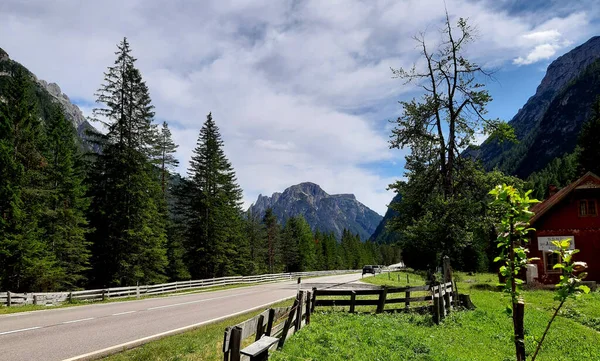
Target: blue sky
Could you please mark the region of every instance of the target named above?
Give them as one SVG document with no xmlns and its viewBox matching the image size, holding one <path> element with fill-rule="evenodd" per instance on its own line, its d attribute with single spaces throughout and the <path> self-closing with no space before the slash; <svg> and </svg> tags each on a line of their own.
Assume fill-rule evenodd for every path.
<svg viewBox="0 0 600 361">
<path fill-rule="evenodd" d="M 127 36 L 152 96 L 158 121 L 166 120 L 171 124 L 175 140 L 179 145 L 180 172 L 184 174 L 202 122 L 211 110 L 225 140 L 225 150 L 235 167 L 247 206 L 260 194 L 270 194 L 303 181 L 318 182 L 328 193 L 354 193 L 360 201 L 383 215 L 392 196 L 386 186 L 403 175 L 404 157 L 409 150 L 388 150 L 389 121 L 401 113 L 397 102 L 421 95 L 417 89 L 392 78 L 390 68 L 409 67 L 419 58 L 412 36 L 424 30 L 433 42 L 444 15 L 444 2 L 440 0 L 206 0 L 201 2 L 144 0 L 70 1 L 49 2 L 41 0 L 3 0 L 0 4 L 0 46 L 42 79 L 59 84 L 64 92 L 78 103 L 85 114 L 90 114 L 94 104 L 94 93 L 102 81 L 102 74 L 113 61 L 116 45 L 123 36 Z M 496 81 L 487 83 L 494 100 L 489 107 L 489 117 L 509 120 L 534 92 L 552 60 L 595 35 L 600 35 L 600 10 L 596 0 L 567 1 L 539 0 L 445 0 L 452 21 L 465 16 L 478 30 L 478 40 L 467 49 L 470 59 L 496 70 Z"/>
</svg>

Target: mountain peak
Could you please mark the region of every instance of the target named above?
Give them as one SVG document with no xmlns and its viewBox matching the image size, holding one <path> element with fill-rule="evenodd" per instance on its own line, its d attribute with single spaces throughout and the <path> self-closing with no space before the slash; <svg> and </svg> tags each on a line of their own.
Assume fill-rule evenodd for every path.
<svg viewBox="0 0 600 361">
<path fill-rule="evenodd" d="M 290 217 L 302 215 L 314 231 L 318 229 L 324 232 L 333 232 L 339 239 L 344 229 L 348 229 L 354 234 L 358 233 L 363 240 L 368 239 L 379 223 L 382 217 L 358 201 L 353 194 L 344 194 L 330 195 L 317 184 L 310 182 L 304 182 L 289 187 L 281 193 L 274 193 L 271 197 L 259 195 L 257 201 L 248 209 L 251 213 L 262 217 L 268 208 L 272 208 L 279 221 L 284 224 Z"/>
<path fill-rule="evenodd" d="M 0 61 L 10 60 L 10 58 L 7 52 L 5 51 L 1 48 L 0 49 Z"/>
</svg>

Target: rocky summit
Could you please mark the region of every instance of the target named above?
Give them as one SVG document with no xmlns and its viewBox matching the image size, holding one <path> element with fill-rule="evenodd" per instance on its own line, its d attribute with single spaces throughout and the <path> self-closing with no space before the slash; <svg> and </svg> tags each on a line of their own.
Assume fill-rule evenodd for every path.
<svg viewBox="0 0 600 361">
<path fill-rule="evenodd" d="M 480 147 L 467 150 L 466 154 L 482 161 L 487 169 L 498 168 L 505 172 L 525 178 L 533 172 L 541 169 L 555 158 L 574 150 L 582 124 L 589 118 L 592 104 L 600 92 L 600 36 L 596 36 L 553 61 L 549 66 L 545 75 L 535 93 L 517 113 L 509 123 L 514 129 L 519 142 L 515 144 L 506 142 L 501 144 L 494 140 L 488 139 Z"/>
<path fill-rule="evenodd" d="M 0 48 L 0 94 L 3 88 L 2 77 L 10 76 L 11 72 L 17 68 L 20 68 L 29 73 L 37 88 L 35 94 L 38 103 L 38 107 L 45 108 L 48 100 L 58 103 L 62 106 L 65 117 L 70 120 L 76 129 L 78 134 L 85 144 L 91 148 L 97 150 L 95 145 L 86 142 L 86 131 L 94 129 L 92 125 L 87 120 L 78 106 L 72 103 L 67 95 L 63 93 L 58 84 L 54 83 L 49 83 L 36 77 L 31 71 L 27 69 L 19 63 L 11 59 L 6 51 Z M 43 116 L 45 113 L 44 109 L 38 109 Z"/>
<path fill-rule="evenodd" d="M 353 194 L 343 194 L 331 195 L 327 193 L 316 183 L 305 182 L 289 187 L 281 193 L 275 192 L 271 197 L 259 195 L 257 200 L 248 210 L 253 214 L 262 217 L 267 209 L 271 208 L 282 225 L 291 217 L 302 215 L 314 231 L 317 229 L 323 232 L 333 232 L 339 240 L 345 228 L 360 236 L 362 240 L 367 240 L 375 230 L 382 218 L 381 216 L 357 200 Z"/>
</svg>

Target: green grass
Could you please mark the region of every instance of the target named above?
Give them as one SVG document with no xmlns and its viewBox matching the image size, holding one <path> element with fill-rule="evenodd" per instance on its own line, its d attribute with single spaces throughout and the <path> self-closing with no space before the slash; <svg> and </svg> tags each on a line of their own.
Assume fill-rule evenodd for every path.
<svg viewBox="0 0 600 361">
<path fill-rule="evenodd" d="M 490 274 L 479 274 L 471 276 L 463 273 L 455 273 L 460 293 L 470 293 L 477 310 L 471 311 L 452 312 L 440 326 L 433 325 L 430 315 L 408 314 L 350 314 L 343 312 L 327 310 L 313 314 L 311 324 L 286 342 L 283 350 L 273 354 L 272 360 L 316 360 L 323 361 L 396 360 L 451 361 L 494 360 L 514 360 L 514 345 L 512 341 L 512 321 L 504 311 L 509 300 L 504 293 L 497 291 L 497 276 Z M 600 293 L 594 293 L 575 300 L 569 300 L 562 315 L 556 319 L 537 360 L 555 361 L 570 360 L 600 360 Z M 534 337 L 540 337 L 550 317 L 554 304 L 552 291 L 524 291 L 526 303 L 525 320 L 526 346 L 529 357 L 535 348 Z M 370 283 L 394 286 L 406 286 L 406 272 L 389 275 L 383 274 L 362 280 Z M 420 285 L 425 282 L 417 275 L 409 273 L 410 285 Z"/>
<path fill-rule="evenodd" d="M 136 348 L 101 359 L 107 361 L 219 361 L 223 359 L 222 344 L 224 331 L 226 327 L 235 325 L 261 313 L 263 310 L 259 310 L 230 318 L 223 321 L 204 326 L 195 330 L 157 340 Z M 272 307 L 283 307 L 291 305 L 292 301 L 290 300 L 273 305 Z"/>
</svg>

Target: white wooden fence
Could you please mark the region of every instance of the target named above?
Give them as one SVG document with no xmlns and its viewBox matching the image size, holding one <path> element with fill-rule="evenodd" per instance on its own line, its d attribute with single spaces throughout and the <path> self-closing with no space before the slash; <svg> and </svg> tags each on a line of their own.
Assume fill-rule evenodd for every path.
<svg viewBox="0 0 600 361">
<path fill-rule="evenodd" d="M 68 301 L 101 301 L 110 299 L 131 298 L 137 298 L 148 295 L 157 295 L 188 290 L 193 290 L 223 286 L 272 282 L 290 280 L 300 277 L 307 277 L 333 275 L 355 272 L 360 270 L 333 270 L 331 271 L 323 271 L 269 274 L 250 276 L 235 276 L 198 280 L 181 281 L 162 284 L 121 287 L 66 292 L 16 293 L 8 291 L 0 292 L 0 305 L 10 306 L 29 305 L 56 305 Z"/>
</svg>

